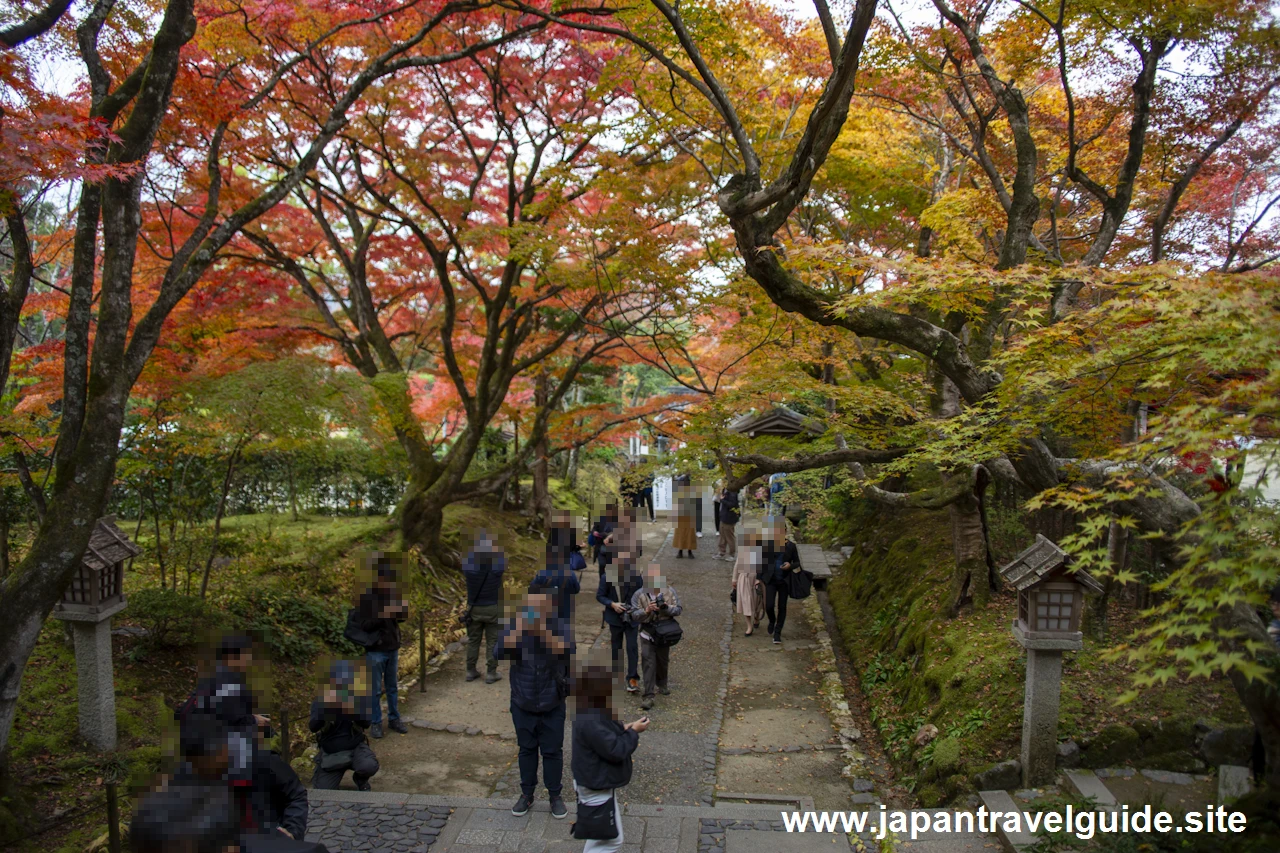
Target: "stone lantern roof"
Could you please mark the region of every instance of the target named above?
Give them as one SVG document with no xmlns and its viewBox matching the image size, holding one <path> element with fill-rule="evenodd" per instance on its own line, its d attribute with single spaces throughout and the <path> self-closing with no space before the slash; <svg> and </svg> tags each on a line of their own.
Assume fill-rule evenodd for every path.
<svg viewBox="0 0 1280 853">
<path fill-rule="evenodd" d="M 1035 542 L 998 571 L 1003 581 L 1021 592 L 1061 574 L 1094 593 L 1103 593 L 1103 586 L 1084 570 L 1068 571 L 1071 556 L 1056 544 L 1041 534 L 1037 534 Z"/>
<path fill-rule="evenodd" d="M 100 571 L 114 566 L 140 554 L 142 549 L 136 545 L 116 526 L 114 516 L 106 516 L 98 520 L 82 560 L 83 565 L 95 571 Z"/>
</svg>

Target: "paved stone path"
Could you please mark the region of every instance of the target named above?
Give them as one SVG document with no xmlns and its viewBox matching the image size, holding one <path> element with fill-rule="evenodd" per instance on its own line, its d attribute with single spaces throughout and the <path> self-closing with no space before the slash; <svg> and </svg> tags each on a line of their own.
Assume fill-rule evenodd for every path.
<svg viewBox="0 0 1280 853">
<path fill-rule="evenodd" d="M 877 781 L 885 775 L 859 750 L 818 597 L 791 604 L 781 646 L 775 646 L 761 628 L 748 638 L 728 599 L 733 564 L 713 559 L 715 532 L 708 519 L 694 559 L 676 559 L 669 545 L 670 522 L 642 523 L 646 560 L 657 559 L 682 599 L 684 638 L 672 651 L 669 696 L 660 696 L 635 757 L 633 781 L 623 792 L 625 853 L 748 853 L 752 851 L 877 849 L 871 838 L 850 840 L 841 834 L 782 834 L 782 809 L 878 809 Z M 571 733 L 566 733 L 564 794 L 572 813 L 568 820 L 553 820 L 541 785 L 532 812 L 517 819 L 508 808 L 520 788 L 506 679 L 492 685 L 464 680 L 464 652 L 458 648 L 426 682 L 426 690 L 401 693 L 401 714 L 411 724 L 408 736 L 391 733 L 373 744 L 383 768 L 372 781 L 375 792 L 312 792 L 312 836 L 334 851 L 450 851 L 454 853 L 565 853 L 583 848 L 568 836 L 574 808 L 570 764 Z M 574 621 L 580 655 L 607 666 L 610 642 L 594 597 L 598 576 L 593 565 L 585 572 Z M 933 853 L 959 853 L 999 847 L 995 839 L 953 838 L 903 843 L 899 849 Z M 614 704 L 623 720 L 641 716 L 640 697 L 618 689 Z"/>
</svg>

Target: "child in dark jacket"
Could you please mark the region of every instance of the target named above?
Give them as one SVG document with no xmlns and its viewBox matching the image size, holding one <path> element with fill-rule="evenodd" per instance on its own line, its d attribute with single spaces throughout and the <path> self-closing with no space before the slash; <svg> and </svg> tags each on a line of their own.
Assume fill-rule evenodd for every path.
<svg viewBox="0 0 1280 853">
<path fill-rule="evenodd" d="M 611 706 L 613 675 L 611 671 L 600 668 L 589 667 L 578 675 L 576 691 L 576 715 L 573 728 L 573 751 L 571 768 L 580 811 L 585 806 L 601 806 L 612 800 L 618 833 L 614 839 L 587 841 L 583 853 L 613 853 L 621 848 L 623 841 L 621 810 L 616 791 L 630 783 L 632 774 L 632 756 L 639 744 L 639 734 L 647 729 L 648 717 L 625 724 L 618 721 Z"/>
</svg>

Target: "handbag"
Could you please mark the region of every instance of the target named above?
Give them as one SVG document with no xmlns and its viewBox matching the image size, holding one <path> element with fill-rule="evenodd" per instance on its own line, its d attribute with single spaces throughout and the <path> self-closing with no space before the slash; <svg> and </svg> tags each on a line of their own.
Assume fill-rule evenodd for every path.
<svg viewBox="0 0 1280 853">
<path fill-rule="evenodd" d="M 616 819 L 616 810 L 615 795 L 611 794 L 608 800 L 598 805 L 589 806 L 579 802 L 575 821 L 570 828 L 573 838 L 581 840 L 610 840 L 618 837 L 619 831 Z"/>
<path fill-rule="evenodd" d="M 789 597 L 792 599 L 807 599 L 811 593 L 813 574 L 803 569 L 792 572 L 788 578 L 789 588 Z"/>
<path fill-rule="evenodd" d="M 321 770 L 330 772 L 343 771 L 350 769 L 353 764 L 353 760 L 354 750 L 344 750 L 330 753 L 321 751 L 320 766 Z"/>
<path fill-rule="evenodd" d="M 730 600 L 732 604 L 736 605 L 738 602 L 738 595 L 736 587 L 731 589 L 730 596 Z"/>
</svg>

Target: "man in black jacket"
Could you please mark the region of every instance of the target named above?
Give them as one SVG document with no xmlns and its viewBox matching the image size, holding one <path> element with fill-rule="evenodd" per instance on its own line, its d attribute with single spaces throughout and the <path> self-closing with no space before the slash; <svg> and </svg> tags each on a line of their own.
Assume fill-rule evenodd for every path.
<svg viewBox="0 0 1280 853">
<path fill-rule="evenodd" d="M 355 667 L 348 661 L 337 661 L 330 670 L 330 679 L 321 696 L 312 702 L 308 729 L 316 734 L 319 750 L 311 784 L 315 789 L 337 790 L 346 770 L 351 769 L 357 790 L 364 791 L 372 790 L 368 780 L 379 771 L 379 764 L 364 734 L 370 723 L 368 714 L 358 706 L 366 704 L 354 691 Z"/>
<path fill-rule="evenodd" d="M 230 762 L 229 737 L 233 734 L 224 722 L 212 714 L 196 713 L 184 719 L 179 731 L 179 749 L 182 761 L 173 777 L 173 783 L 183 784 L 201 781 L 225 785 L 232 791 L 241 828 L 255 832 L 280 833 L 291 838 L 301 839 L 306 832 L 309 811 L 307 793 L 296 774 L 275 751 L 257 750 L 252 769 L 251 786 L 237 786 L 229 776 Z"/>
<path fill-rule="evenodd" d="M 574 648 L 570 628 L 555 617 L 551 597 L 544 593 L 529 593 L 501 634 L 494 655 L 510 661 L 510 707 L 519 749 L 518 761 L 522 794 L 512 808 L 512 815 L 523 815 L 531 808 L 536 787 L 539 755 L 542 761 L 544 783 L 547 788 L 552 816 L 560 820 L 568 815 L 562 796 L 563 747 L 569 660 Z"/>
<path fill-rule="evenodd" d="M 195 715 L 211 715 L 226 725 L 230 760 L 228 778 L 233 786 L 248 787 L 252 782 L 254 756 L 257 749 L 259 730 L 268 728 L 268 718 L 255 712 L 255 700 L 247 678 L 254 662 L 252 638 L 245 634 L 229 633 L 221 638 L 215 650 L 215 667 L 212 673 L 198 680 L 191 694 L 174 715 L 180 726 Z"/>
<path fill-rule="evenodd" d="M 317 843 L 289 839 L 282 833 L 242 832 L 238 810 L 233 797 L 224 784 L 197 778 L 170 781 L 165 787 L 143 795 L 134 808 L 130 825 L 129 844 L 133 853 L 225 853 L 229 850 L 237 850 L 241 853 L 327 853 L 327 848 Z"/>
<path fill-rule="evenodd" d="M 596 595 L 597 600 L 604 608 L 603 617 L 610 630 L 613 667 L 615 673 L 622 669 L 622 649 L 625 641 L 626 651 L 626 690 L 632 693 L 639 691 L 638 644 L 638 627 L 630 621 L 628 611 L 630 602 L 635 593 L 643 586 L 644 580 L 635 570 L 635 564 L 633 559 L 629 564 L 618 563 L 614 570 L 607 571 L 602 567 Z M 619 576 L 616 581 L 609 578 L 615 573 Z"/>
<path fill-rule="evenodd" d="M 405 735 L 408 729 L 400 719 L 398 707 L 398 653 L 401 643 L 399 623 L 406 619 L 408 611 L 398 589 L 395 566 L 388 555 L 376 555 L 374 561 L 376 580 L 372 587 L 360 596 L 359 606 L 362 629 L 378 639 L 366 648 L 366 662 L 370 675 L 372 694 L 372 725 L 370 731 L 372 738 L 383 737 L 382 722 L 381 695 L 386 693 L 389 729 Z"/>
</svg>

